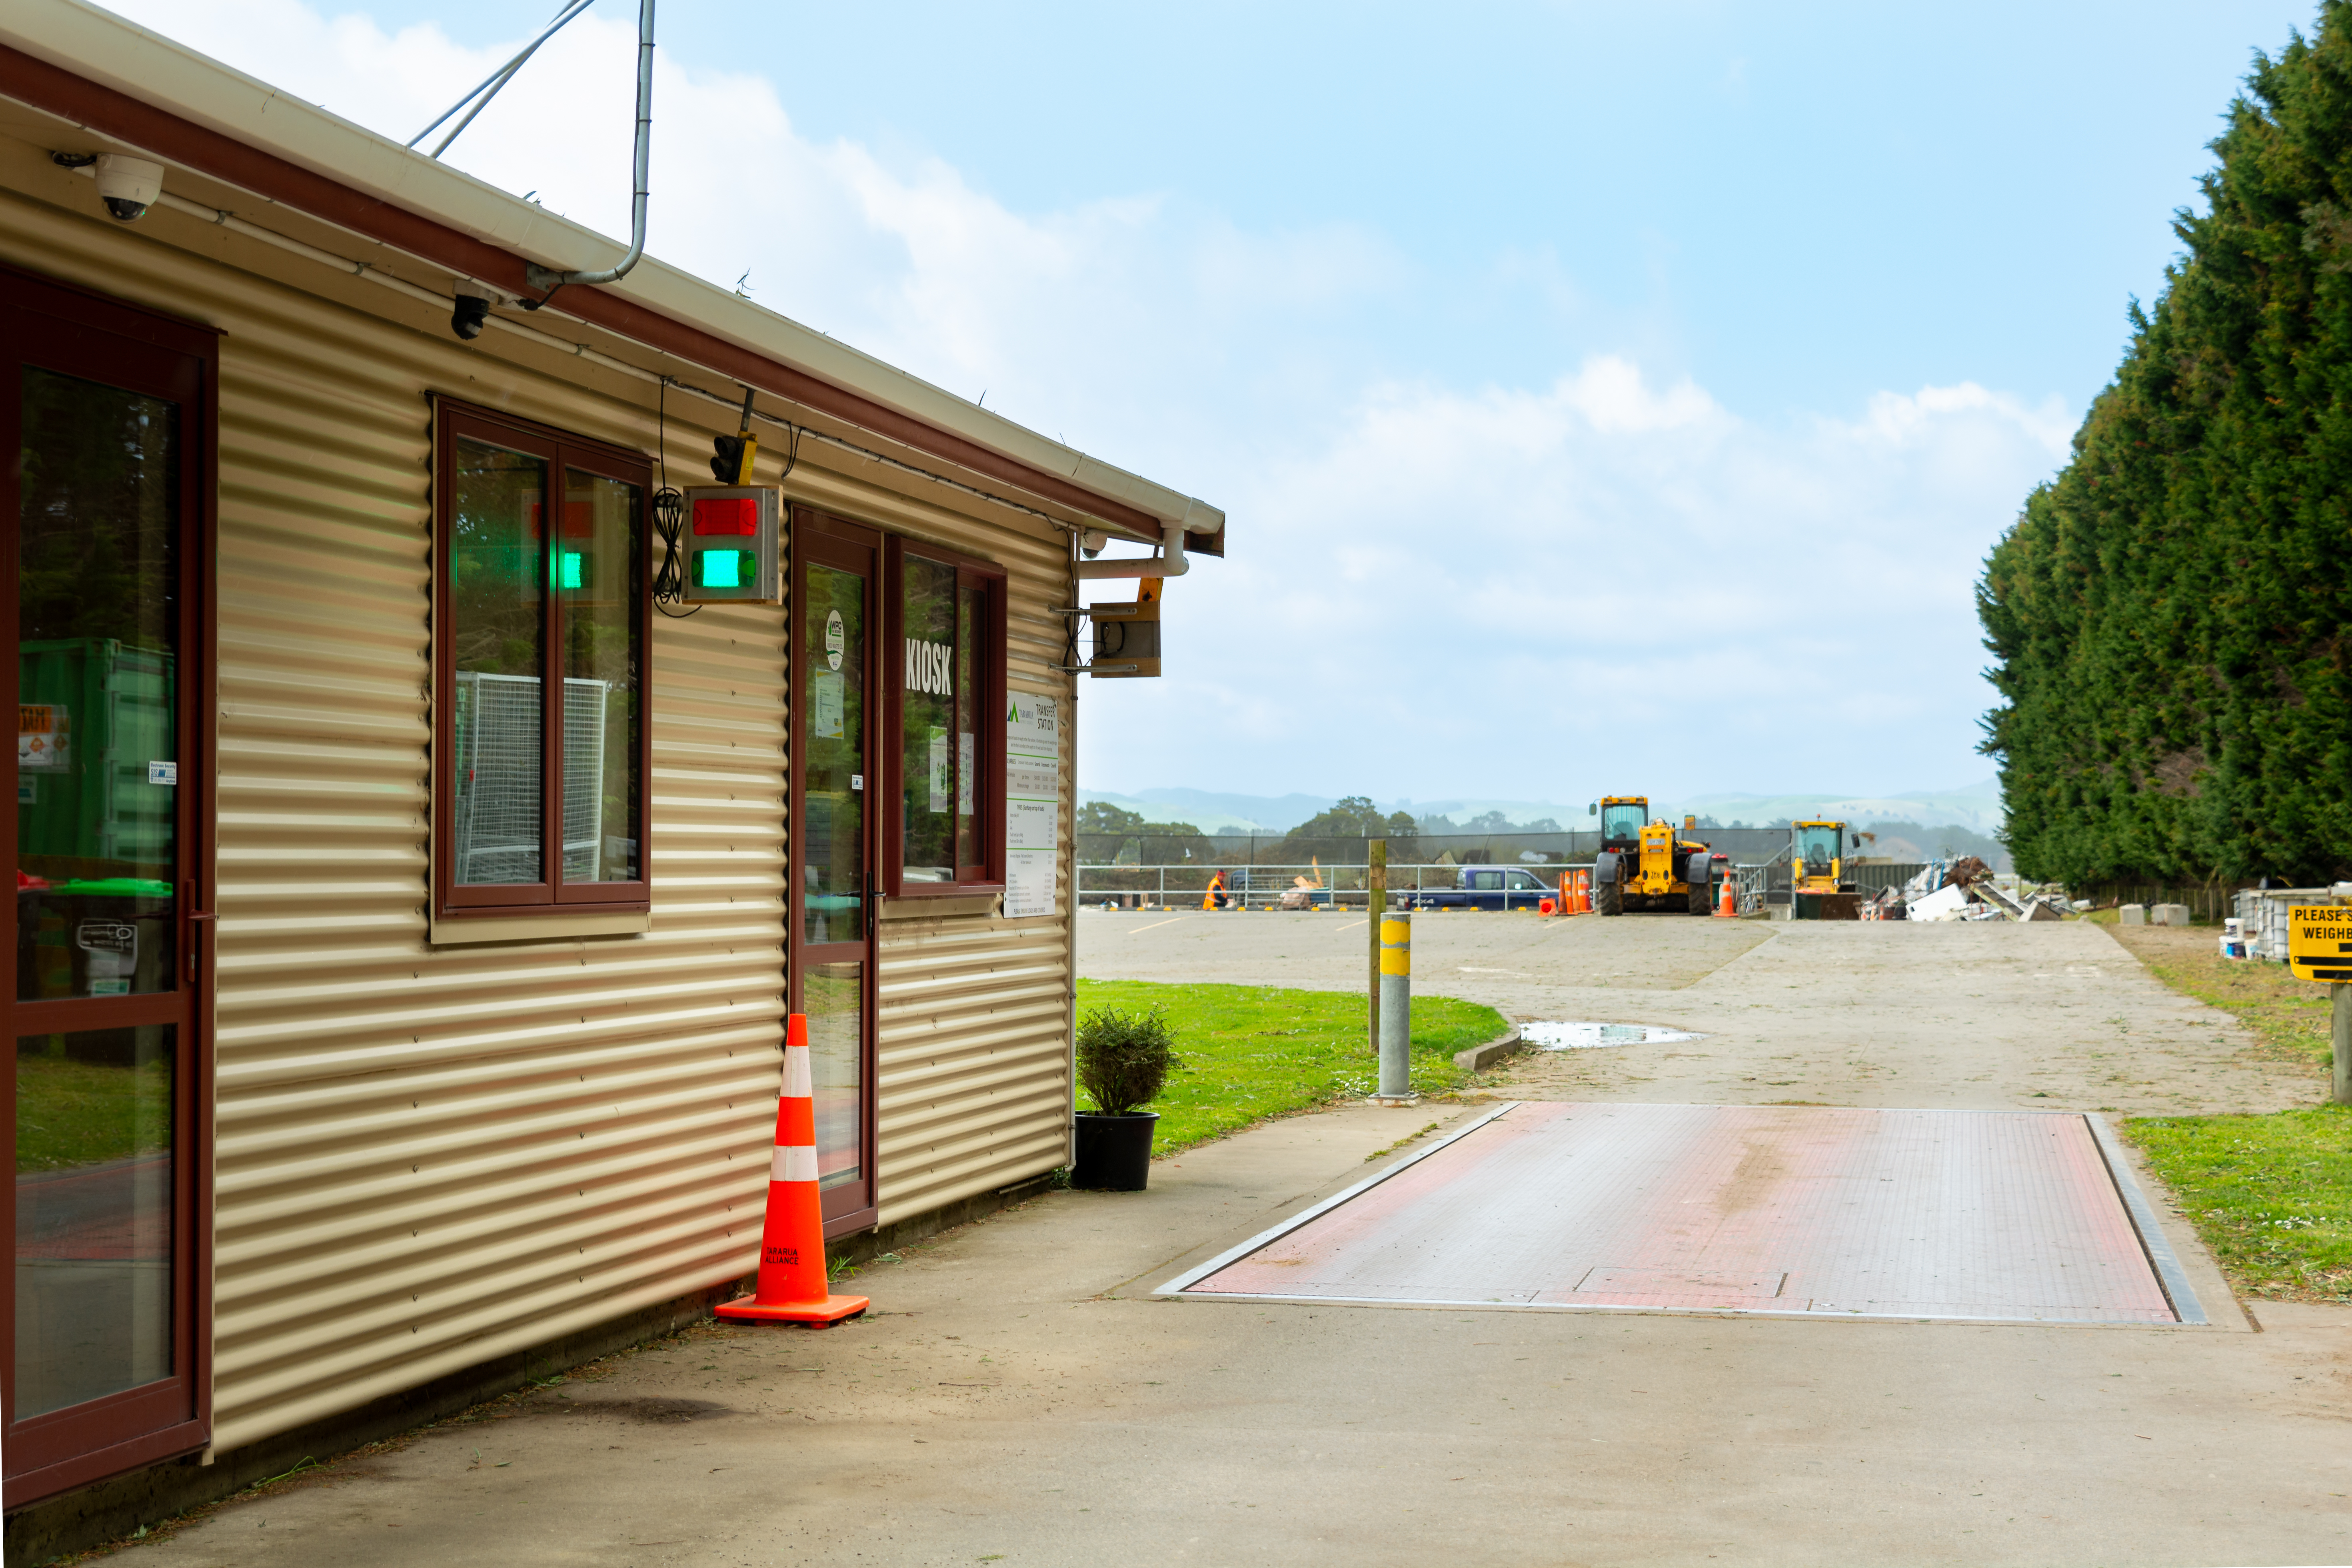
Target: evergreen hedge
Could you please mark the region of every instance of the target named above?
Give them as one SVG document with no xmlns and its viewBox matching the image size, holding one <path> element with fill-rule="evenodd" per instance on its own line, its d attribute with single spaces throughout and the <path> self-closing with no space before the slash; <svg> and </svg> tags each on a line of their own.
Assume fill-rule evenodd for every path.
<svg viewBox="0 0 2352 1568">
<path fill-rule="evenodd" d="M 2000 760 L 2012 852 L 2021 873 L 2082 885 L 2126 879 L 2236 881 L 2265 875 L 2293 886 L 2352 878 L 2352 643 L 2346 635 L 2352 605 L 2352 0 L 2324 0 L 2314 33 L 2256 60 L 2201 183 L 2209 211 L 2175 217 L 2185 249 L 2151 309 L 2131 308 L 2132 339 L 2123 363 L 2075 435 L 2070 464 L 2029 499 L 2019 520 L 1989 556 L 1977 596 L 2001 704 L 1987 716 L 1984 751 Z"/>
</svg>

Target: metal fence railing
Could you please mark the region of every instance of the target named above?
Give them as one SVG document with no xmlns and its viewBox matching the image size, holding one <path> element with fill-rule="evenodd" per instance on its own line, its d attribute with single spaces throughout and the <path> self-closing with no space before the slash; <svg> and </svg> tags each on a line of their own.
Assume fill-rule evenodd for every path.
<svg viewBox="0 0 2352 1568">
<path fill-rule="evenodd" d="M 1077 858 L 1082 865 L 1272 867 L 1293 864 L 1363 865 L 1368 858 L 1367 837 L 1300 836 L 1290 834 L 1130 834 L 1080 831 L 1075 835 Z M 1391 864 L 1524 866 L 1529 868 L 1590 864 L 1601 847 L 1598 830 L 1462 835 L 1391 836 L 1385 841 Z M 1790 833 L 1783 829 L 1700 828 L 1685 835 L 1741 863 L 1760 863 L 1788 849 Z"/>
<path fill-rule="evenodd" d="M 1213 908 L 1258 910 L 1279 908 L 1287 894 L 1294 904 L 1311 909 L 1366 909 L 1368 866 L 1311 862 L 1305 864 L 1265 864 L 1248 868 L 1196 863 L 1150 865 L 1080 865 L 1076 869 L 1079 903 L 1096 909 L 1199 909 L 1209 900 L 1212 879 L 1223 879 Z M 1786 861 L 1777 865 L 1733 865 L 1741 913 L 1754 913 L 1770 901 L 1786 902 L 1789 881 Z M 1460 867 L 1449 864 L 1391 864 L 1387 868 L 1388 889 L 1398 900 L 1420 890 L 1455 887 Z M 1523 868 L 1543 883 L 1556 887 L 1563 873 L 1591 870 L 1590 861 Z"/>
<path fill-rule="evenodd" d="M 1367 908 L 1367 864 L 1328 864 L 1311 860 L 1304 864 L 1266 864 L 1241 867 L 1197 863 L 1150 865 L 1079 865 L 1076 869 L 1079 903 L 1092 908 L 1200 908 L 1210 899 L 1212 879 L 1222 882 L 1213 907 L 1231 909 L 1278 909 L 1286 894 L 1307 908 Z M 1399 897 L 1426 889 L 1454 887 L 1458 868 L 1451 864 L 1391 864 L 1387 868 L 1387 889 Z M 1562 871 L 1590 869 L 1590 861 L 1582 866 L 1523 867 L 1540 881 L 1555 887 Z"/>
</svg>

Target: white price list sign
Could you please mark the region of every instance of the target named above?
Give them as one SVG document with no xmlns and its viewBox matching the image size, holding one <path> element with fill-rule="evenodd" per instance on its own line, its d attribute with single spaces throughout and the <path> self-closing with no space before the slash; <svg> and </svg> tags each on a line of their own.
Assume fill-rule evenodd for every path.
<svg viewBox="0 0 2352 1568">
<path fill-rule="evenodd" d="M 1055 915 L 1060 791 L 1058 699 L 1017 692 L 1012 694 L 1007 719 L 1006 837 L 1007 888 L 1003 903 L 1005 917 Z"/>
</svg>

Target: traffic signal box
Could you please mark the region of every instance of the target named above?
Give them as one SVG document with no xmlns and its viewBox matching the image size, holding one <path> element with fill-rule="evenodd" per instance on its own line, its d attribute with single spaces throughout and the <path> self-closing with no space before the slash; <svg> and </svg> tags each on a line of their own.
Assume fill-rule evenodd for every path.
<svg viewBox="0 0 2352 1568">
<path fill-rule="evenodd" d="M 687 603 L 781 603 L 779 560 L 780 491 L 772 488 L 746 486 L 689 487 L 685 492 L 687 514 L 680 542 L 685 553 L 682 600 Z"/>
</svg>

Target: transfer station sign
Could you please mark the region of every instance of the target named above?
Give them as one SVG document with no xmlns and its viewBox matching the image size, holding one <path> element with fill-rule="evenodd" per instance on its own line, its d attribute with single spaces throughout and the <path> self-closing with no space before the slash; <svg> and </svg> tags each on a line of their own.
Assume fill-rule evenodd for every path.
<svg viewBox="0 0 2352 1568">
<path fill-rule="evenodd" d="M 2289 910 L 2289 964 L 2296 978 L 2318 982 L 2352 983 L 2352 907 L 2325 905 L 2294 907 Z"/>
</svg>

